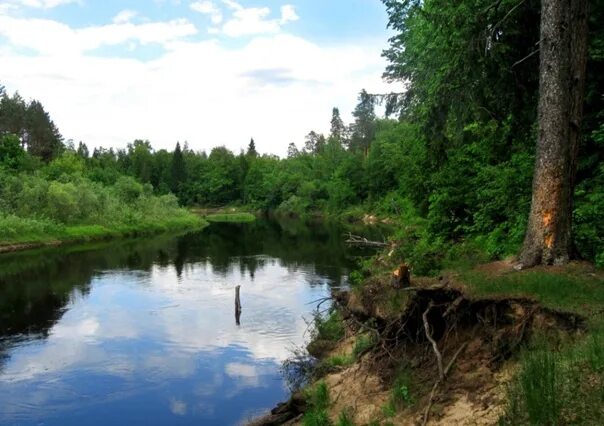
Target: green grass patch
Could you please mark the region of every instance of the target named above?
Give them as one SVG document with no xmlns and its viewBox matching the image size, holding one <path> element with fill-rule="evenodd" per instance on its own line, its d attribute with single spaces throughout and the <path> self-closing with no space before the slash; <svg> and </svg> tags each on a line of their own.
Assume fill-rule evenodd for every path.
<svg viewBox="0 0 604 426">
<path fill-rule="evenodd" d="M 539 346 L 527 348 L 520 357 L 520 370 L 508 387 L 505 413 L 500 420 L 501 425 L 529 424 L 534 425 L 551 425 L 570 424 L 589 425 L 604 424 L 604 348 L 604 333 L 602 327 L 576 345 L 557 350 L 542 342 Z"/>
<path fill-rule="evenodd" d="M 248 223 L 256 221 L 256 216 L 250 213 L 228 213 L 226 214 L 211 214 L 206 216 L 205 218 L 208 222 L 213 223 Z"/>
<path fill-rule="evenodd" d="M 604 306 L 604 279 L 586 274 L 547 272 L 535 270 L 531 271 L 514 272 L 499 276 L 490 276 L 484 273 L 473 271 L 461 273 L 461 277 L 470 294 L 478 296 L 498 295 L 513 296 L 527 296 L 535 299 L 550 308 L 567 310 L 584 314 L 592 308 L 600 308 Z"/>
<path fill-rule="evenodd" d="M 303 422 L 304 426 L 330 426 L 332 423 L 329 418 L 327 411 L 330 402 L 329 391 L 325 382 L 321 381 L 312 388 L 308 390 L 306 396 L 310 408 L 304 413 Z"/>
<path fill-rule="evenodd" d="M 338 341 L 343 338 L 345 333 L 343 319 L 339 311 L 332 309 L 327 316 L 323 316 L 317 313 L 314 318 L 314 322 L 315 326 L 313 336 L 313 340 L 326 340 L 334 342 Z"/>
<path fill-rule="evenodd" d="M 348 410 L 342 410 L 338 418 L 337 426 L 354 426 L 354 421 L 353 423 L 352 417 Z"/>
<path fill-rule="evenodd" d="M 362 355 L 371 349 L 376 344 L 376 340 L 373 334 L 362 334 L 357 337 L 355 344 L 353 348 L 352 355 L 354 359 L 358 359 Z"/>
<path fill-rule="evenodd" d="M 350 365 L 354 362 L 354 358 L 349 355 L 334 355 L 325 359 L 322 363 L 323 366 L 327 368 L 341 367 L 345 367 Z"/>
<path fill-rule="evenodd" d="M 164 232 L 188 229 L 200 229 L 208 223 L 198 216 L 189 213 L 181 209 L 178 214 L 161 217 L 148 217 L 134 223 L 91 224 L 71 225 L 58 224 L 48 219 L 39 219 L 23 218 L 12 215 L 0 216 L 0 245 L 31 244 L 46 244 L 54 241 L 69 242 L 83 242 L 120 237 L 145 236 Z"/>
</svg>

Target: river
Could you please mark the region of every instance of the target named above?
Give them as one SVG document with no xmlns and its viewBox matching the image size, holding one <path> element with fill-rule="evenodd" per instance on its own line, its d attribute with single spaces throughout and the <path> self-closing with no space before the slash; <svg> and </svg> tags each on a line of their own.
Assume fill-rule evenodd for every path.
<svg viewBox="0 0 604 426">
<path fill-rule="evenodd" d="M 367 254 L 345 247 L 340 226 L 259 220 L 250 224 L 213 224 L 202 231 L 178 236 L 162 236 L 141 240 L 127 240 L 91 245 L 69 246 L 0 256 L 0 425 L 226 425 L 239 424 L 288 397 L 289 391 L 279 369 L 294 347 L 308 340 L 307 324 L 317 300 L 327 295 L 332 286 L 344 286 L 356 256 Z M 241 285 L 242 316 L 238 326 L 234 318 L 234 286 Z"/>
</svg>

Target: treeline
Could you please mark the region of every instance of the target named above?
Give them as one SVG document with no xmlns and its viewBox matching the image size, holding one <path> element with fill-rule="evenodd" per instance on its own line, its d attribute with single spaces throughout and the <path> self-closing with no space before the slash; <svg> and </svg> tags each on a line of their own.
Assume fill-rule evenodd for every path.
<svg viewBox="0 0 604 426">
<path fill-rule="evenodd" d="M 201 225 L 200 218 L 181 208 L 176 197 L 171 194 L 156 196 L 152 187 L 116 170 L 109 171 L 110 178 L 102 166 L 88 168 L 94 160 L 88 157 L 82 145 L 76 151 L 70 143 L 64 144 L 59 132 L 39 101 L 26 102 L 17 94 L 9 96 L 0 85 L 0 245 L 16 243 L 38 243 L 53 240 L 79 240 L 156 232 L 169 229 L 186 228 Z"/>
<path fill-rule="evenodd" d="M 384 77 L 405 83 L 405 93 L 378 95 L 361 91 L 351 124 L 344 123 L 335 107 L 327 136 L 311 130 L 302 145 L 289 144 L 287 158 L 258 154 L 253 139 L 245 151 L 234 153 L 222 146 L 207 152 L 195 152 L 185 144 L 176 144 L 174 151 L 154 150 L 148 141 L 136 140 L 123 150 L 97 149 L 90 153 L 85 144 L 55 143 L 59 136 L 49 119 L 45 132 L 34 131 L 27 114 L 32 105 L 19 106 L 20 97 L 3 94 L 0 115 L 0 132 L 17 135 L 9 149 L 25 148 L 27 160 L 0 154 L 20 170 L 44 170 L 45 178 L 62 182 L 64 174 L 81 176 L 92 184 L 107 187 L 124 187 L 125 178 L 142 193 L 160 195 L 175 194 L 182 206 L 218 206 L 238 203 L 258 209 L 301 215 L 317 213 L 358 216 L 366 212 L 400 219 L 397 237 L 399 256 L 412 262 L 419 272 L 436 271 L 448 257 L 460 258 L 460 250 L 484 254 L 492 258 L 517 253 L 526 229 L 535 156 L 539 63 L 538 59 L 540 2 L 536 0 L 523 1 L 411 1 L 384 0 L 389 16 L 389 26 L 395 33 L 383 55 L 390 61 Z M 591 4 L 585 109 L 573 208 L 576 255 L 604 264 L 604 168 L 602 164 L 604 137 L 604 27 L 604 4 Z M 376 117 L 376 104 L 384 102 L 390 118 Z"/>
</svg>

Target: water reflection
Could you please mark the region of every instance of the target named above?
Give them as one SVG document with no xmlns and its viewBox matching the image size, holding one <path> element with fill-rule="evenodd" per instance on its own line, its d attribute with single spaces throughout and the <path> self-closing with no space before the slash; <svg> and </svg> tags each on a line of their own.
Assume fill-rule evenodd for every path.
<svg viewBox="0 0 604 426">
<path fill-rule="evenodd" d="M 269 220 L 247 225 L 213 225 L 200 233 L 149 240 L 57 249 L 0 257 L 0 424 L 127 424 L 235 424 L 287 395 L 278 370 L 281 362 L 289 353 L 288 349 L 303 342 L 306 325 L 302 316 L 312 310 L 311 302 L 323 296 L 331 285 L 343 285 L 352 260 L 342 243 L 340 228 L 322 225 L 280 224 Z M 236 325 L 234 315 L 234 285 L 241 285 L 241 325 Z"/>
</svg>

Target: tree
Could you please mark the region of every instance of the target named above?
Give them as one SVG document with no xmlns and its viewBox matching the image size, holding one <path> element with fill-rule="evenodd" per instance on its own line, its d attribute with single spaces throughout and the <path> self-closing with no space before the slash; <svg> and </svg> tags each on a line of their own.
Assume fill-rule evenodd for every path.
<svg viewBox="0 0 604 426">
<path fill-rule="evenodd" d="M 182 185 L 186 179 L 186 172 L 185 163 L 182 151 L 179 142 L 177 142 L 172 158 L 171 177 L 171 189 L 173 193 L 178 194 Z"/>
<path fill-rule="evenodd" d="M 331 126 L 330 131 L 330 137 L 336 140 L 341 143 L 343 143 L 345 139 L 346 133 L 346 127 L 343 121 L 340 116 L 339 108 L 334 107 L 332 110 Z"/>
<path fill-rule="evenodd" d="M 87 159 L 89 156 L 89 150 L 86 144 L 80 141 L 78 145 L 77 151 L 77 155 L 84 159 Z"/>
<path fill-rule="evenodd" d="M 25 102 L 18 92 L 15 92 L 13 96 L 9 97 L 4 90 L 0 90 L 0 133 L 4 133 L 13 134 L 22 137 L 26 126 L 26 116 L 27 106 Z"/>
<path fill-rule="evenodd" d="M 287 158 L 293 158 L 298 156 L 299 155 L 299 151 L 295 144 L 295 143 L 292 142 L 288 145 Z"/>
<path fill-rule="evenodd" d="M 539 126 L 532 197 L 528 226 L 520 258 L 520 266 L 529 267 L 538 264 L 562 264 L 567 262 L 572 254 L 572 204 L 583 107 L 587 53 L 587 0 L 543 0 L 541 14 L 540 70 L 539 103 Z"/>
<path fill-rule="evenodd" d="M 27 133 L 25 137 L 29 152 L 33 155 L 39 157 L 44 161 L 48 162 L 58 155 L 61 151 L 62 147 L 62 138 L 58 130 L 40 102 L 34 100 L 28 106 L 26 112 L 26 122 L 25 129 Z"/>
<path fill-rule="evenodd" d="M 18 136 L 8 134 L 0 136 L 0 168 L 5 167 L 11 169 L 18 170 L 21 166 L 26 154 L 22 148 Z"/>
<path fill-rule="evenodd" d="M 153 164 L 153 160 L 152 147 L 149 141 L 135 140 L 132 144 L 128 144 L 128 149 L 127 154 L 122 152 L 118 152 L 118 159 L 123 163 L 123 169 L 130 173 L 142 182 L 147 183 L 151 181 L 151 175 Z"/>
<path fill-rule="evenodd" d="M 248 156 L 255 157 L 257 156 L 257 153 L 254 140 L 252 137 L 249 144 L 246 155 Z"/>
<path fill-rule="evenodd" d="M 363 89 L 360 93 L 358 99 L 358 103 L 353 113 L 355 120 L 351 127 L 352 133 L 350 144 L 350 148 L 354 150 L 357 149 L 361 150 L 367 158 L 369 147 L 375 136 L 375 123 L 376 117 L 374 109 L 375 109 L 375 98 L 369 94 Z"/>
<path fill-rule="evenodd" d="M 321 134 L 316 133 L 315 131 L 311 131 L 305 138 L 305 144 L 304 151 L 311 154 L 316 154 L 320 152 L 324 147 L 326 142 L 325 137 Z"/>
</svg>

